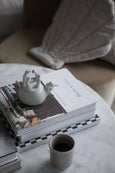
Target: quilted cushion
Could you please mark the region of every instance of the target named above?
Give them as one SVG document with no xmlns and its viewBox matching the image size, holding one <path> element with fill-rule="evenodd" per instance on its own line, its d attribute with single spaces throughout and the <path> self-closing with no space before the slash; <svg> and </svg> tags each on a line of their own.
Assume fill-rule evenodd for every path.
<svg viewBox="0 0 115 173">
<path fill-rule="evenodd" d="M 61 67 L 66 63 L 80 62 L 94 59 L 96 58 L 105 56 L 111 49 L 111 42 L 114 36 L 115 29 L 114 8 L 114 2 L 111 0 L 91 0 L 93 1 L 87 0 L 63 0 L 60 5 L 55 15 L 52 23 L 48 29 L 45 35 L 42 43 L 40 47 L 35 47 L 30 50 L 30 53 L 52 68 L 57 69 Z"/>
</svg>

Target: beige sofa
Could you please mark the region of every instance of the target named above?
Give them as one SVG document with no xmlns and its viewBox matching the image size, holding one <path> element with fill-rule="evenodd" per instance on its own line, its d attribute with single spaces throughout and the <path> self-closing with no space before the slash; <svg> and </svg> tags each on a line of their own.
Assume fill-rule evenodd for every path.
<svg viewBox="0 0 115 173">
<path fill-rule="evenodd" d="M 40 45 L 45 32 L 47 29 L 52 20 L 52 18 L 60 2 L 60 0 L 56 1 L 52 0 L 47 1 L 43 0 L 25 0 L 24 5 L 24 27 L 20 30 L 9 37 L 3 42 L 1 43 L 0 48 L 0 62 L 3 63 L 16 63 L 33 64 L 39 66 L 47 66 L 32 56 L 28 53 L 30 48 L 35 47 Z M 91 87 L 101 95 L 109 105 L 111 105 L 115 95 L 115 66 L 109 63 L 98 58 L 98 59 L 90 61 L 78 63 L 74 63 L 65 65 L 63 66 L 67 68 L 73 73 L 73 75 Z"/>
</svg>

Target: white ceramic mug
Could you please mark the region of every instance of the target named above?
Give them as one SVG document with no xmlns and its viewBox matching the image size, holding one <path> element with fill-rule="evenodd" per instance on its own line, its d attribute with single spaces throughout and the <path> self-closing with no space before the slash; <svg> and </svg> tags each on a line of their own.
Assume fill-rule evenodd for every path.
<svg viewBox="0 0 115 173">
<path fill-rule="evenodd" d="M 75 143 L 74 139 L 71 136 L 63 134 L 58 134 L 60 135 L 57 135 L 51 139 L 49 144 L 50 150 L 50 160 L 53 165 L 57 168 L 60 169 L 64 169 L 68 167 L 72 164 L 73 158 L 73 154 Z"/>
</svg>

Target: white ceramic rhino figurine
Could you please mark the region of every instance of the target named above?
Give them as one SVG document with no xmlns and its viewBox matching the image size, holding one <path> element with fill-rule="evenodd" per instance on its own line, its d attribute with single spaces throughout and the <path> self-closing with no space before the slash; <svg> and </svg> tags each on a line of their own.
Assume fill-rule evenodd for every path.
<svg viewBox="0 0 115 173">
<path fill-rule="evenodd" d="M 19 90 L 18 94 L 19 98 L 24 104 L 31 105 L 38 105 L 44 102 L 47 97 L 50 93 L 52 89 L 53 89 L 55 85 L 51 82 L 50 82 L 45 85 L 42 84 L 40 80 L 40 75 L 35 72 L 34 70 L 32 71 L 28 71 L 26 70 L 23 76 L 23 83 L 20 85 L 19 83 Z M 32 73 L 34 76 L 34 78 L 31 77 Z"/>
</svg>

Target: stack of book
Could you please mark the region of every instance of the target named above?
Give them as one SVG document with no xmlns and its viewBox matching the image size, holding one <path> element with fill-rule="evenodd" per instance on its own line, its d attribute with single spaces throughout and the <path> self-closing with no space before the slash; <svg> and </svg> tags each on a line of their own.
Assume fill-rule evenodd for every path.
<svg viewBox="0 0 115 173">
<path fill-rule="evenodd" d="M 48 141 L 51 136 L 60 133 L 64 133 L 64 132 L 69 134 L 95 125 L 99 123 L 99 117 L 95 114 L 96 106 L 96 102 L 95 100 L 81 82 L 74 77 L 66 68 L 59 70 L 41 76 L 41 80 L 43 85 L 49 82 L 53 82 L 56 86 L 51 93 L 44 102 L 40 105 L 32 106 L 28 106 L 24 104 L 19 100 L 18 96 L 19 86 L 17 82 L 13 84 L 9 84 L 8 86 L 3 86 L 0 90 L 0 107 L 15 136 L 18 140 L 18 146 L 23 150 L 31 148 L 30 143 L 34 146 L 38 145 L 44 141 Z"/>
<path fill-rule="evenodd" d="M 14 170 L 20 168 L 21 164 L 20 166 L 20 160 L 18 158 L 17 154 L 17 150 L 13 140 L 12 139 L 9 135 L 8 132 L 4 126 L 0 117 L 0 173 L 6 173 Z"/>
</svg>

